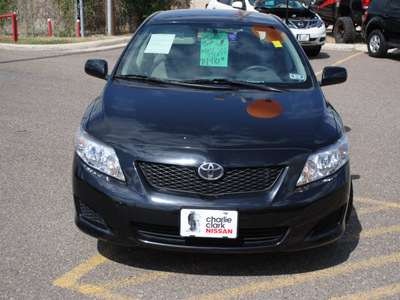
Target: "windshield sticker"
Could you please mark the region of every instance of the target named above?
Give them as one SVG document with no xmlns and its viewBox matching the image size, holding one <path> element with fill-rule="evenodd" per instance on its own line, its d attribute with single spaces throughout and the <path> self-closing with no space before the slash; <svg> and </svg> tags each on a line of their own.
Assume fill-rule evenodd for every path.
<svg viewBox="0 0 400 300">
<path fill-rule="evenodd" d="M 258 118 L 273 118 L 278 116 L 283 112 L 283 108 L 282 107 L 277 101 L 270 99 L 259 99 L 249 104 L 247 108 L 247 112 L 252 116 Z"/>
<path fill-rule="evenodd" d="M 212 31 L 211 30 L 203 33 L 201 39 L 200 66 L 221 67 L 228 67 L 228 57 L 229 43 L 228 34 L 225 32 L 217 32 L 216 30 Z"/>
<path fill-rule="evenodd" d="M 305 76 L 301 74 L 290 73 L 289 75 L 290 79 L 294 80 L 298 80 L 305 81 Z"/>
<path fill-rule="evenodd" d="M 272 42 L 273 44 L 276 48 L 281 48 L 282 46 L 281 42 L 279 41 L 274 41 Z"/>
<path fill-rule="evenodd" d="M 229 41 L 237 41 L 237 34 L 231 33 L 233 34 L 228 34 L 228 37 Z"/>
<path fill-rule="evenodd" d="M 261 25 L 254 25 L 251 29 L 252 31 L 256 36 L 262 40 L 276 44 L 273 42 L 279 41 L 281 45 L 282 44 L 287 40 L 287 35 L 283 32 L 273 26 Z"/>
<path fill-rule="evenodd" d="M 175 34 L 152 34 L 144 53 L 165 54 L 169 54 L 171 48 L 175 37 Z"/>
</svg>

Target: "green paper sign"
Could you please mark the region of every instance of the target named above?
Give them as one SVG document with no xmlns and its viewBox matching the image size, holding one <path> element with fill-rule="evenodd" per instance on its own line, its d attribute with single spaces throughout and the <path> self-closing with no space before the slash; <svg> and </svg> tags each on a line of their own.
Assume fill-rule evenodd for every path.
<svg viewBox="0 0 400 300">
<path fill-rule="evenodd" d="M 210 30 L 205 32 L 202 34 L 201 45 L 200 62 L 200 66 L 219 67 L 228 67 L 228 57 L 229 43 L 228 36 L 226 32 L 214 32 Z"/>
</svg>

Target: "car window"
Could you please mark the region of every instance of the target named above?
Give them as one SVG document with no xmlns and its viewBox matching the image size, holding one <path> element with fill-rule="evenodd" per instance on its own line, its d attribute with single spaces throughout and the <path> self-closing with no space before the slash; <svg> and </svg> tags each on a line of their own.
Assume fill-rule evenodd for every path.
<svg viewBox="0 0 400 300">
<path fill-rule="evenodd" d="M 267 8 L 286 8 L 287 6 L 290 8 L 299 9 L 303 9 L 304 7 L 300 2 L 296 1 L 288 1 L 288 4 L 286 0 L 268 0 L 264 1 L 262 0 L 258 2 L 257 6 L 259 6 Z"/>
<path fill-rule="evenodd" d="M 398 10 L 400 9 L 400 0 L 392 0 L 390 3 L 389 7 L 393 9 Z"/>
<path fill-rule="evenodd" d="M 231 6 L 233 1 L 231 0 L 218 0 L 218 2 L 219 2 L 226 5 L 230 5 Z"/>
<path fill-rule="evenodd" d="M 303 56 L 299 55 L 299 50 L 285 32 L 273 26 L 262 25 L 230 26 L 200 23 L 187 25 L 177 24 L 160 24 L 148 26 L 138 34 L 130 45 L 116 71 L 116 75 L 132 75 L 149 76 L 168 80 L 181 81 L 187 81 L 205 79 L 232 79 L 255 83 L 265 83 L 304 88 L 310 86 L 311 82 L 310 72 Z"/>
</svg>

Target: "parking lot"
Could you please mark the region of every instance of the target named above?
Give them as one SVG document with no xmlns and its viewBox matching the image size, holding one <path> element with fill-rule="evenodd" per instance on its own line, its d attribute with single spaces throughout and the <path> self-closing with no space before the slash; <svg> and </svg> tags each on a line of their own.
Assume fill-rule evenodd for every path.
<svg viewBox="0 0 400 300">
<path fill-rule="evenodd" d="M 282 299 L 400 299 L 400 176 L 400 104 L 400 52 L 396 51 L 384 59 L 373 59 L 363 52 L 322 49 L 322 53 L 310 61 L 319 78 L 324 66 L 339 65 L 347 68 L 349 77 L 347 83 L 322 88 L 327 100 L 332 103 L 343 119 L 352 146 L 351 169 L 354 187 L 355 207 L 344 236 L 339 242 L 321 248 L 295 253 L 272 253 L 245 255 L 220 255 L 179 253 L 121 247 L 100 242 L 80 232 L 75 226 L 71 182 L 71 172 L 73 152 L 73 137 L 84 111 L 91 101 L 101 93 L 105 81 L 87 76 L 82 69 L 87 58 L 100 58 L 108 60 L 111 69 L 123 49 L 81 53 L 19 50 L 0 50 L 1 111 L 0 116 L 1 131 L 0 220 L 0 299 Z"/>
</svg>

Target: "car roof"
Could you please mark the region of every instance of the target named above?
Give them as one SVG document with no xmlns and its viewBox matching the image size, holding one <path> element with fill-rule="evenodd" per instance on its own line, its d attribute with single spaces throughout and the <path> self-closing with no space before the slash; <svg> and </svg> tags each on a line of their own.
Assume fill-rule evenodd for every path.
<svg viewBox="0 0 400 300">
<path fill-rule="evenodd" d="M 222 22 L 237 23 L 254 23 L 275 26 L 282 25 L 281 21 L 275 16 L 270 14 L 264 14 L 255 12 L 236 10 L 218 10 L 196 9 L 183 9 L 179 10 L 162 11 L 152 17 L 150 22 L 183 23 L 205 22 L 214 23 Z"/>
</svg>

